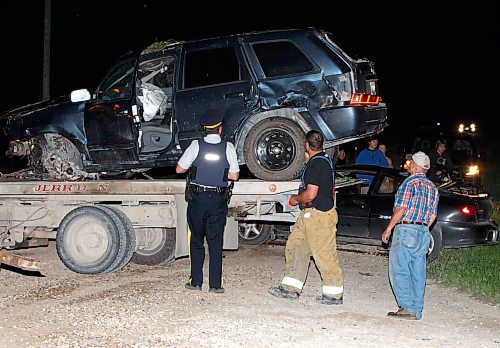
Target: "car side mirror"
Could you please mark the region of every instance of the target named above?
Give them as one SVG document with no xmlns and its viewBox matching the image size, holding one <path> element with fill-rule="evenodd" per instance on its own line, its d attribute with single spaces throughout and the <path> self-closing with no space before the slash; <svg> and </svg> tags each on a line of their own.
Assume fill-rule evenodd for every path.
<svg viewBox="0 0 500 348">
<path fill-rule="evenodd" d="M 86 101 L 90 100 L 91 96 L 89 91 L 86 89 L 79 89 L 81 90 L 76 90 L 71 92 L 70 98 L 72 102 L 79 102 Z"/>
</svg>

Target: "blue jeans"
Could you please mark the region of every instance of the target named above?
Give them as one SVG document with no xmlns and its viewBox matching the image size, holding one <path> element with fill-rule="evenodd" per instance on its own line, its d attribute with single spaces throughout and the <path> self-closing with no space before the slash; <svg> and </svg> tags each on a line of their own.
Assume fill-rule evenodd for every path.
<svg viewBox="0 0 500 348">
<path fill-rule="evenodd" d="M 423 307 L 426 279 L 426 255 L 428 251 L 430 239 L 430 235 L 428 226 L 401 224 L 395 226 L 389 256 L 389 275 L 392 288 L 398 305 L 411 313 L 415 313 L 417 319 L 421 319 Z"/>
</svg>

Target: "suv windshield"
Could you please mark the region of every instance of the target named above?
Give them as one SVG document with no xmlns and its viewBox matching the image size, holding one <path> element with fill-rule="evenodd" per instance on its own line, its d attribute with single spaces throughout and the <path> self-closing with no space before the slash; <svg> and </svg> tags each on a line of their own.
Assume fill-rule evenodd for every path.
<svg viewBox="0 0 500 348">
<path fill-rule="evenodd" d="M 135 57 L 127 57 L 122 61 L 114 65 L 112 69 L 107 73 L 105 77 L 99 85 L 97 92 L 97 97 L 99 101 L 104 101 L 131 97 L 132 92 L 134 73 L 136 61 Z"/>
</svg>

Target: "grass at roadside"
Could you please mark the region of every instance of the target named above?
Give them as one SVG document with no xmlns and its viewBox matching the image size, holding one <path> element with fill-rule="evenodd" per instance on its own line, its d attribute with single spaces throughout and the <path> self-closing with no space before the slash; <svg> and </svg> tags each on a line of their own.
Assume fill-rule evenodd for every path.
<svg viewBox="0 0 500 348">
<path fill-rule="evenodd" d="M 494 304 L 500 304 L 500 244 L 493 246 L 487 246 L 459 249 L 452 249 L 444 250 L 441 254 L 434 262 L 430 263 L 428 269 L 430 277 L 439 281 L 443 282 L 486 302 Z M 494 204 L 494 214 L 496 222 L 500 221 L 500 204 L 497 200 Z"/>
</svg>

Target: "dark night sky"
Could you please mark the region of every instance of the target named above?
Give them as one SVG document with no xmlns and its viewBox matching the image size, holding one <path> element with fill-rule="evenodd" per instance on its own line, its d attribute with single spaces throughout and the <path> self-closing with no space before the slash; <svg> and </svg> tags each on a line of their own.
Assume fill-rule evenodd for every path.
<svg viewBox="0 0 500 348">
<path fill-rule="evenodd" d="M 188 40 L 251 31 L 287 28 L 316 27 L 330 32 L 332 40 L 353 58 L 366 57 L 374 61 L 380 80 L 379 84 L 384 101 L 388 104 L 390 121 L 394 125 L 403 124 L 407 121 L 436 120 L 475 120 L 481 125 L 489 117 L 496 117 L 497 109 L 493 103 L 498 99 L 499 73 L 493 52 L 500 48 L 498 12 L 494 11 L 493 2 L 476 2 L 465 5 L 444 5 L 438 8 L 431 2 L 406 2 L 396 7 L 375 2 L 306 2 L 300 6 L 293 7 L 285 2 L 270 6 L 256 2 L 232 3 L 228 5 L 196 5 L 191 2 L 178 2 L 183 8 L 174 10 L 168 1 L 137 1 L 134 6 L 118 1 L 63 1 L 52 0 L 52 50 L 51 97 L 58 96 L 79 88 L 93 89 L 106 70 L 118 56 L 130 50 L 142 48 L 156 39 Z M 43 0 L 17 2 L 2 9 L 3 75 L 1 111 L 42 99 Z M 203 16 L 201 20 L 194 19 L 199 15 Z"/>
</svg>

